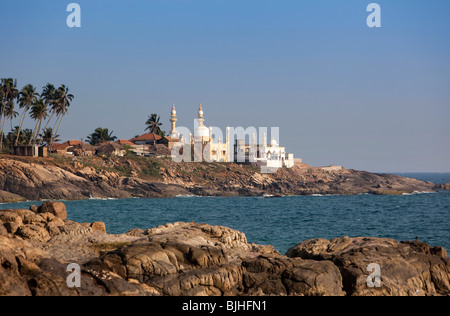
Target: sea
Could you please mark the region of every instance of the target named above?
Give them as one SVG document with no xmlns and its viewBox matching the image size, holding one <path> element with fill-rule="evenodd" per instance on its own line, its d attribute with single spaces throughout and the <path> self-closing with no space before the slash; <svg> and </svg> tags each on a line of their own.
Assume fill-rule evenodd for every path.
<svg viewBox="0 0 450 316">
<path fill-rule="evenodd" d="M 76 201 L 62 201 L 67 205 L 68 219 L 78 222 L 88 222 L 101 221 L 105 222 L 108 233 L 121 234 L 135 228 L 145 229 L 168 223 L 181 222 L 207 223 L 213 225 L 223 225 L 246 233 L 248 242 L 264 245 L 271 245 L 282 254 L 303 240 L 318 238 L 330 239 L 345 236 L 353 237 L 364 236 L 390 238 L 400 241 L 418 239 L 434 246 L 439 245 L 450 251 L 450 190 L 434 193 L 417 192 L 398 196 L 364 194 L 351 196 L 329 195 L 270 197 L 211 197 L 181 196 L 174 198 L 150 199 L 139 198 L 127 199 L 96 199 Z M 399 175 L 437 183 L 450 183 L 450 173 L 399 173 Z M 43 202 L 30 201 L 26 202 L 0 205 L 0 209 L 19 208 L 27 208 L 31 205 L 39 205 Z"/>
</svg>

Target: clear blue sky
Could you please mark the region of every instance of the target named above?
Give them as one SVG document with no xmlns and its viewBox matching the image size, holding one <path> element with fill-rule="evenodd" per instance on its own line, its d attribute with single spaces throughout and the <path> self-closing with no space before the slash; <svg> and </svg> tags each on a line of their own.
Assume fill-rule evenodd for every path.
<svg viewBox="0 0 450 316">
<path fill-rule="evenodd" d="M 368 29 L 366 6 L 373 1 L 353 0 L 238 0 L 126 0 L 35 1 L 15 0 L 2 2 L 0 6 L 0 77 L 16 77 L 20 86 L 31 83 L 40 88 L 48 82 L 58 85 L 64 82 L 76 97 L 60 132 L 63 139 L 82 139 L 99 126 L 109 128 L 120 138 L 128 139 L 144 132 L 146 117 L 152 113 L 160 113 L 164 130 L 169 130 L 169 113 L 172 102 L 176 103 L 180 125 L 191 127 L 200 101 L 204 104 L 206 124 L 224 128 L 228 124 L 232 126 L 280 126 L 280 142 L 298 157 L 315 166 L 341 164 L 348 168 L 390 172 L 427 171 L 450 172 L 450 0 L 424 1 L 393 0 L 374 1 L 381 5 L 382 28 Z M 66 27 L 66 7 L 71 2 L 80 3 L 82 11 L 82 28 L 74 29 Z"/>
</svg>

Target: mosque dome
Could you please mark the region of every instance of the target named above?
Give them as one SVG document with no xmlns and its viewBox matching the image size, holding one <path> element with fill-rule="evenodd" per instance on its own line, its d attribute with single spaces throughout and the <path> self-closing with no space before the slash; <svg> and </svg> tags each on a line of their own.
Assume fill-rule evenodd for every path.
<svg viewBox="0 0 450 316">
<path fill-rule="evenodd" d="M 272 138 L 271 143 L 271 147 L 278 147 L 278 144 L 275 138 Z"/>
<path fill-rule="evenodd" d="M 206 126 L 202 125 L 203 126 L 198 126 L 194 131 L 194 137 L 197 138 L 201 138 L 205 140 L 209 139 L 210 133 L 209 129 Z"/>
</svg>

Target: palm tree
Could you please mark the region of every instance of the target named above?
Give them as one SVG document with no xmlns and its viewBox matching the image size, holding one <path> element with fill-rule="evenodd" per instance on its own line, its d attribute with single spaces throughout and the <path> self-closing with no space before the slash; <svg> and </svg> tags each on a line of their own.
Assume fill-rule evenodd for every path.
<svg viewBox="0 0 450 316">
<path fill-rule="evenodd" d="M 23 131 L 21 133 L 21 143 L 24 144 L 28 144 L 32 138 L 33 132 L 31 129 L 25 128 L 27 129 L 23 129 Z"/>
<path fill-rule="evenodd" d="M 13 130 L 13 119 L 17 117 L 19 113 L 13 109 L 15 108 L 14 102 L 8 102 L 5 109 L 5 119 L 10 119 L 11 126 L 11 130 Z"/>
<path fill-rule="evenodd" d="M 4 148 L 3 147 L 3 144 L 4 126 L 6 118 L 5 117 L 5 108 L 7 104 L 12 102 L 12 104 L 17 97 L 19 93 L 18 89 L 17 88 L 17 81 L 12 78 L 2 78 L 1 81 L 2 98 L 1 111 L 1 116 L 0 123 L 1 121 L 0 143 L 0 149 Z"/>
<path fill-rule="evenodd" d="M 103 128 L 99 127 L 91 134 L 87 137 L 88 142 L 92 145 L 95 146 L 100 144 L 104 142 L 109 142 L 114 141 L 118 138 L 116 136 L 112 136 L 113 132 L 114 131 L 109 132 L 108 128 Z"/>
<path fill-rule="evenodd" d="M 33 131 L 32 138 L 30 141 L 28 145 L 31 145 L 31 143 L 36 144 L 40 129 L 41 129 L 42 120 L 45 120 L 48 116 L 47 110 L 47 106 L 44 100 L 42 99 L 38 99 L 33 105 L 31 109 L 31 113 L 30 115 L 32 119 L 36 120 L 36 125 Z"/>
<path fill-rule="evenodd" d="M 73 94 L 69 94 L 69 90 L 66 86 L 62 84 L 55 92 L 54 105 L 53 103 L 55 113 L 57 114 L 57 119 L 55 123 L 55 128 L 58 121 L 59 119 L 59 124 L 55 134 L 58 134 L 59 129 L 61 125 L 61 123 L 65 115 L 67 114 L 70 103 L 74 98 Z M 53 139 L 50 144 L 50 151 L 54 141 Z"/>
<path fill-rule="evenodd" d="M 36 91 L 36 89 L 33 85 L 29 84 L 27 84 L 22 90 L 19 95 L 19 100 L 18 98 L 19 106 L 19 107 L 24 109 L 22 114 L 20 118 L 19 127 L 15 144 L 16 146 L 18 145 L 20 133 L 24 122 L 25 117 L 28 112 L 30 107 L 35 103 L 39 95 Z"/>
<path fill-rule="evenodd" d="M 45 128 L 42 132 L 42 134 L 39 134 L 39 136 L 41 140 L 41 144 L 46 144 L 48 147 L 52 140 L 55 142 L 59 142 L 60 141 L 59 137 L 61 136 L 59 135 L 54 135 L 53 133 L 53 129 L 49 127 L 47 128 Z"/>
<path fill-rule="evenodd" d="M 164 136 L 165 133 L 161 130 L 160 126 L 162 126 L 162 123 L 159 122 L 161 117 L 156 114 L 151 114 L 145 124 L 148 127 L 144 130 L 149 130 L 150 133 L 154 133 L 160 135 L 160 136 Z"/>
<path fill-rule="evenodd" d="M 50 113 L 51 111 L 51 115 L 43 129 L 44 130 L 48 129 L 48 125 L 51 121 L 56 112 L 56 101 L 55 103 L 56 95 L 56 90 L 54 85 L 49 83 L 47 83 L 47 85 L 43 87 L 43 91 L 41 95 L 42 98 L 47 106 L 51 106 Z M 41 137 L 41 144 L 43 142 Z M 50 130 L 52 130 L 51 127 Z"/>
</svg>

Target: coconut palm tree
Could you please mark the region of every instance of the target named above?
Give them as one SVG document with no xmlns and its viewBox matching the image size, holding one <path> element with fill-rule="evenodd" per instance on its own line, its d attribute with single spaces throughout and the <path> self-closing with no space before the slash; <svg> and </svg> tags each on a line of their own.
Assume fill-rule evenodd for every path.
<svg viewBox="0 0 450 316">
<path fill-rule="evenodd" d="M 43 91 L 41 94 L 42 99 L 44 100 L 46 105 L 51 107 L 49 111 L 51 112 L 51 116 L 50 117 L 47 121 L 45 127 L 42 129 L 45 130 L 48 128 L 48 124 L 50 123 L 56 112 L 56 101 L 55 103 L 56 95 L 56 89 L 54 85 L 49 83 L 48 83 L 43 87 Z M 42 137 L 41 139 L 41 145 L 43 142 Z M 51 127 L 50 130 L 52 130 Z"/>
<path fill-rule="evenodd" d="M 11 130 L 13 130 L 13 119 L 17 117 L 19 113 L 16 111 L 15 110 L 15 106 L 14 102 L 10 102 L 6 105 L 5 112 L 5 119 L 9 119 L 10 121 L 11 126 Z"/>
<path fill-rule="evenodd" d="M 60 141 L 59 137 L 61 136 L 59 135 L 54 135 L 53 133 L 53 129 L 49 127 L 42 131 L 42 134 L 39 134 L 39 136 L 41 140 L 41 144 L 46 144 L 48 147 L 53 139 L 54 142 L 58 142 Z"/>
<path fill-rule="evenodd" d="M 7 104 L 14 101 L 17 97 L 19 93 L 18 89 L 17 88 L 17 81 L 12 78 L 2 78 L 1 81 L 2 98 L 3 100 L 1 106 L 1 116 L 0 123 L 1 121 L 0 142 L 0 149 L 3 149 L 3 144 L 4 126 L 6 118 L 5 117 L 5 109 Z"/>
<path fill-rule="evenodd" d="M 36 144 L 40 129 L 41 129 L 42 120 L 45 120 L 48 116 L 47 109 L 47 105 L 43 99 L 39 99 L 32 106 L 30 115 L 32 119 L 36 120 L 36 124 L 33 133 L 28 145 L 35 144 Z"/>
<path fill-rule="evenodd" d="M 160 135 L 160 136 L 164 136 L 165 133 L 161 130 L 160 126 L 162 126 L 162 123 L 160 123 L 160 116 L 159 116 L 156 114 L 151 114 L 145 124 L 148 127 L 144 130 L 149 130 L 150 133 L 154 133 Z"/>
<path fill-rule="evenodd" d="M 20 118 L 19 125 L 19 127 L 15 144 L 16 146 L 18 145 L 20 133 L 24 122 L 25 117 L 28 112 L 30 108 L 36 101 L 39 96 L 39 95 L 36 91 L 36 89 L 32 84 L 27 84 L 20 92 L 18 100 L 19 104 L 19 106 L 22 110 L 23 107 L 23 112 Z"/>
<path fill-rule="evenodd" d="M 92 145 L 95 146 L 100 144 L 104 142 L 109 142 L 114 141 L 118 138 L 115 136 L 113 136 L 113 131 L 109 132 L 108 128 L 103 128 L 99 127 L 91 134 L 87 137 L 88 142 Z"/>
<path fill-rule="evenodd" d="M 74 98 L 73 94 L 69 94 L 69 88 L 62 84 L 55 92 L 54 105 L 54 110 L 57 116 L 57 118 L 55 124 L 54 129 L 59 119 L 59 124 L 57 129 L 56 130 L 55 134 L 58 134 L 59 129 L 61 125 L 61 123 L 64 117 L 67 113 L 71 102 Z M 50 144 L 50 151 L 54 141 L 53 139 Z"/>
</svg>

